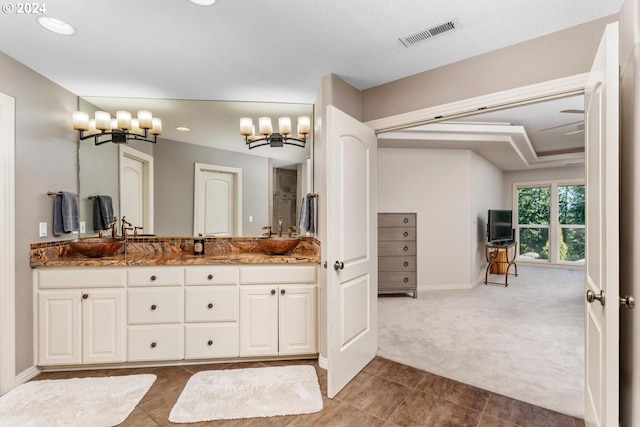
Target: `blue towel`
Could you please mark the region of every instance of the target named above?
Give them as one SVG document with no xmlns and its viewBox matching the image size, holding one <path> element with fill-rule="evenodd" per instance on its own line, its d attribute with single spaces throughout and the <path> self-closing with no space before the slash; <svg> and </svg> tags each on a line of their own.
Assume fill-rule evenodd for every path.
<svg viewBox="0 0 640 427">
<path fill-rule="evenodd" d="M 308 194 L 303 198 L 300 213 L 299 226 L 311 234 L 315 233 L 315 214 L 314 197 Z"/>
<path fill-rule="evenodd" d="M 75 231 L 79 231 L 79 218 L 78 195 L 70 192 L 61 191 L 55 198 L 54 207 L 53 232 L 54 235 L 61 235 Z"/>
<path fill-rule="evenodd" d="M 95 196 L 93 210 L 93 227 L 94 231 L 98 231 L 99 229 L 106 230 L 108 225 L 112 220 L 114 215 L 113 212 L 113 205 L 111 196 L 99 195 Z"/>
</svg>

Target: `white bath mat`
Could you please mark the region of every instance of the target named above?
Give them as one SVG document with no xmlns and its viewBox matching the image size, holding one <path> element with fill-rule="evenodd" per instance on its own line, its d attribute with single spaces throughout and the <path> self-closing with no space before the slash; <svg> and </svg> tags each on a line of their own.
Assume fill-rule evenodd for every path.
<svg viewBox="0 0 640 427">
<path fill-rule="evenodd" d="M 170 414 L 169 422 L 188 423 L 221 419 L 232 419 L 264 417 L 312 413 L 322 410 L 323 404 L 316 372 L 312 366 L 304 365 L 291 366 L 205 371 L 200 372 L 192 376 L 186 385 Z"/>
<path fill-rule="evenodd" d="M 131 375 L 126 376 L 98 377 L 32 381 L 19 386 L 0 398 L 0 426 L 40 427 L 71 426 L 114 426 L 124 421 L 147 392 L 156 379 L 156 375 Z"/>
</svg>

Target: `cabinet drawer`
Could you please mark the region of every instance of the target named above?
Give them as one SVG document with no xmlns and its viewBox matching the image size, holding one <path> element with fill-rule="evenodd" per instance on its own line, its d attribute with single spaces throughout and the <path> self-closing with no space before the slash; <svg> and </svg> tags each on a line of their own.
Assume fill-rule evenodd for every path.
<svg viewBox="0 0 640 427">
<path fill-rule="evenodd" d="M 183 295 L 182 288 L 147 288 L 143 289 L 128 289 L 128 324 L 134 324 L 176 323 L 182 321 Z"/>
<path fill-rule="evenodd" d="M 378 268 L 379 272 L 407 272 L 416 271 L 416 260 L 415 256 L 391 256 L 389 257 L 379 257 L 378 262 Z"/>
<path fill-rule="evenodd" d="M 128 284 L 131 286 L 175 286 L 183 284 L 184 274 L 184 268 L 158 267 L 144 268 L 130 268 L 128 271 Z"/>
<path fill-rule="evenodd" d="M 264 283 L 268 284 L 277 283 L 316 283 L 316 266 L 298 266 L 288 265 L 286 266 L 269 267 L 265 266 L 254 266 L 240 267 L 240 283 L 245 284 L 257 284 Z"/>
<path fill-rule="evenodd" d="M 38 286 L 41 288 L 77 288 L 100 287 L 124 287 L 126 283 L 126 270 L 115 268 L 91 268 L 61 269 L 53 268 L 51 269 L 41 269 L 37 270 Z"/>
<path fill-rule="evenodd" d="M 185 322 L 211 322 L 238 321 L 239 294 L 237 286 L 220 286 L 218 287 L 207 287 L 185 288 Z"/>
<path fill-rule="evenodd" d="M 416 228 L 398 227 L 388 227 L 386 228 L 378 228 L 378 237 L 379 241 L 416 241 Z"/>
<path fill-rule="evenodd" d="M 406 214 L 398 213 L 382 213 L 378 215 L 378 227 L 416 227 L 416 213 L 404 213 Z"/>
<path fill-rule="evenodd" d="M 194 324 L 185 326 L 185 359 L 196 359 L 222 357 L 237 357 L 239 354 L 239 331 L 237 323 L 219 323 L 215 324 Z"/>
<path fill-rule="evenodd" d="M 185 281 L 186 285 L 225 285 L 236 284 L 238 283 L 239 271 L 238 267 L 202 266 L 204 267 L 190 267 L 185 269 Z"/>
<path fill-rule="evenodd" d="M 164 325 L 160 326 L 151 325 L 147 326 L 133 326 L 128 328 L 128 361 L 145 361 L 168 360 L 179 360 L 183 358 L 183 329 L 182 325 Z"/>
<path fill-rule="evenodd" d="M 378 256 L 403 256 L 416 255 L 416 242 L 414 241 L 401 242 L 391 241 L 382 241 L 378 243 Z"/>
<path fill-rule="evenodd" d="M 380 272 L 378 277 L 379 285 L 379 290 L 398 289 L 416 289 L 416 272 Z"/>
</svg>

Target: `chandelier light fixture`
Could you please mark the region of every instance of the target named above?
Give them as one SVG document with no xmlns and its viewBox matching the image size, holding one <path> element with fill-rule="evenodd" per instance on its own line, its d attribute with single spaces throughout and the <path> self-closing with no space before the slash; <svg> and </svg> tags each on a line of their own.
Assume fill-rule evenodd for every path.
<svg viewBox="0 0 640 427">
<path fill-rule="evenodd" d="M 131 113 L 127 111 L 116 111 L 116 118 L 111 118 L 110 113 L 103 111 L 96 111 L 93 119 L 89 119 L 87 112 L 77 111 L 72 114 L 73 125 L 73 129 L 79 132 L 79 138 L 82 140 L 94 138 L 95 145 L 100 145 L 108 142 L 119 143 L 128 143 L 129 140 L 137 140 L 155 143 L 157 142 L 157 136 L 162 134 L 162 124 L 161 119 L 153 117 L 151 112 L 147 110 L 141 110 L 137 112 L 137 118 L 132 118 Z"/>
<path fill-rule="evenodd" d="M 297 131 L 297 138 L 292 136 L 292 130 L 291 119 L 288 117 L 280 117 L 278 120 L 278 132 L 273 132 L 272 122 L 270 117 L 262 117 L 258 118 L 259 132 L 257 136 L 255 132 L 255 127 L 251 118 L 240 118 L 240 134 L 244 136 L 245 142 L 249 149 L 256 148 L 268 144 L 272 147 L 282 147 L 286 144 L 305 148 L 304 147 L 311 130 L 310 119 L 308 116 L 302 116 L 298 118 Z"/>
</svg>

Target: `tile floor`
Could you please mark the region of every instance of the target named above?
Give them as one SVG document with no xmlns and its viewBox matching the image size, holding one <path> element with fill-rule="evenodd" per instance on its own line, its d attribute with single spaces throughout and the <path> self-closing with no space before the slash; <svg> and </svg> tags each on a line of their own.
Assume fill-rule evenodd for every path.
<svg viewBox="0 0 640 427">
<path fill-rule="evenodd" d="M 150 427 L 163 426 L 186 426 L 203 427 L 226 426 L 361 426 L 374 427 L 411 426 L 510 427 L 514 426 L 543 427 L 584 427 L 583 421 L 448 379 L 385 359 L 377 357 L 359 374 L 333 400 L 326 397 L 326 371 L 319 368 L 315 360 L 215 364 L 174 367 L 139 368 L 66 372 L 49 372 L 40 374 L 33 380 L 149 373 L 155 374 L 157 379 L 149 391 L 126 420 L 120 426 Z M 294 416 L 214 421 L 191 424 L 175 424 L 168 421 L 169 413 L 186 383 L 193 373 L 204 370 L 242 368 L 295 364 L 301 363 L 314 365 L 317 371 L 325 408 L 319 413 Z"/>
</svg>

